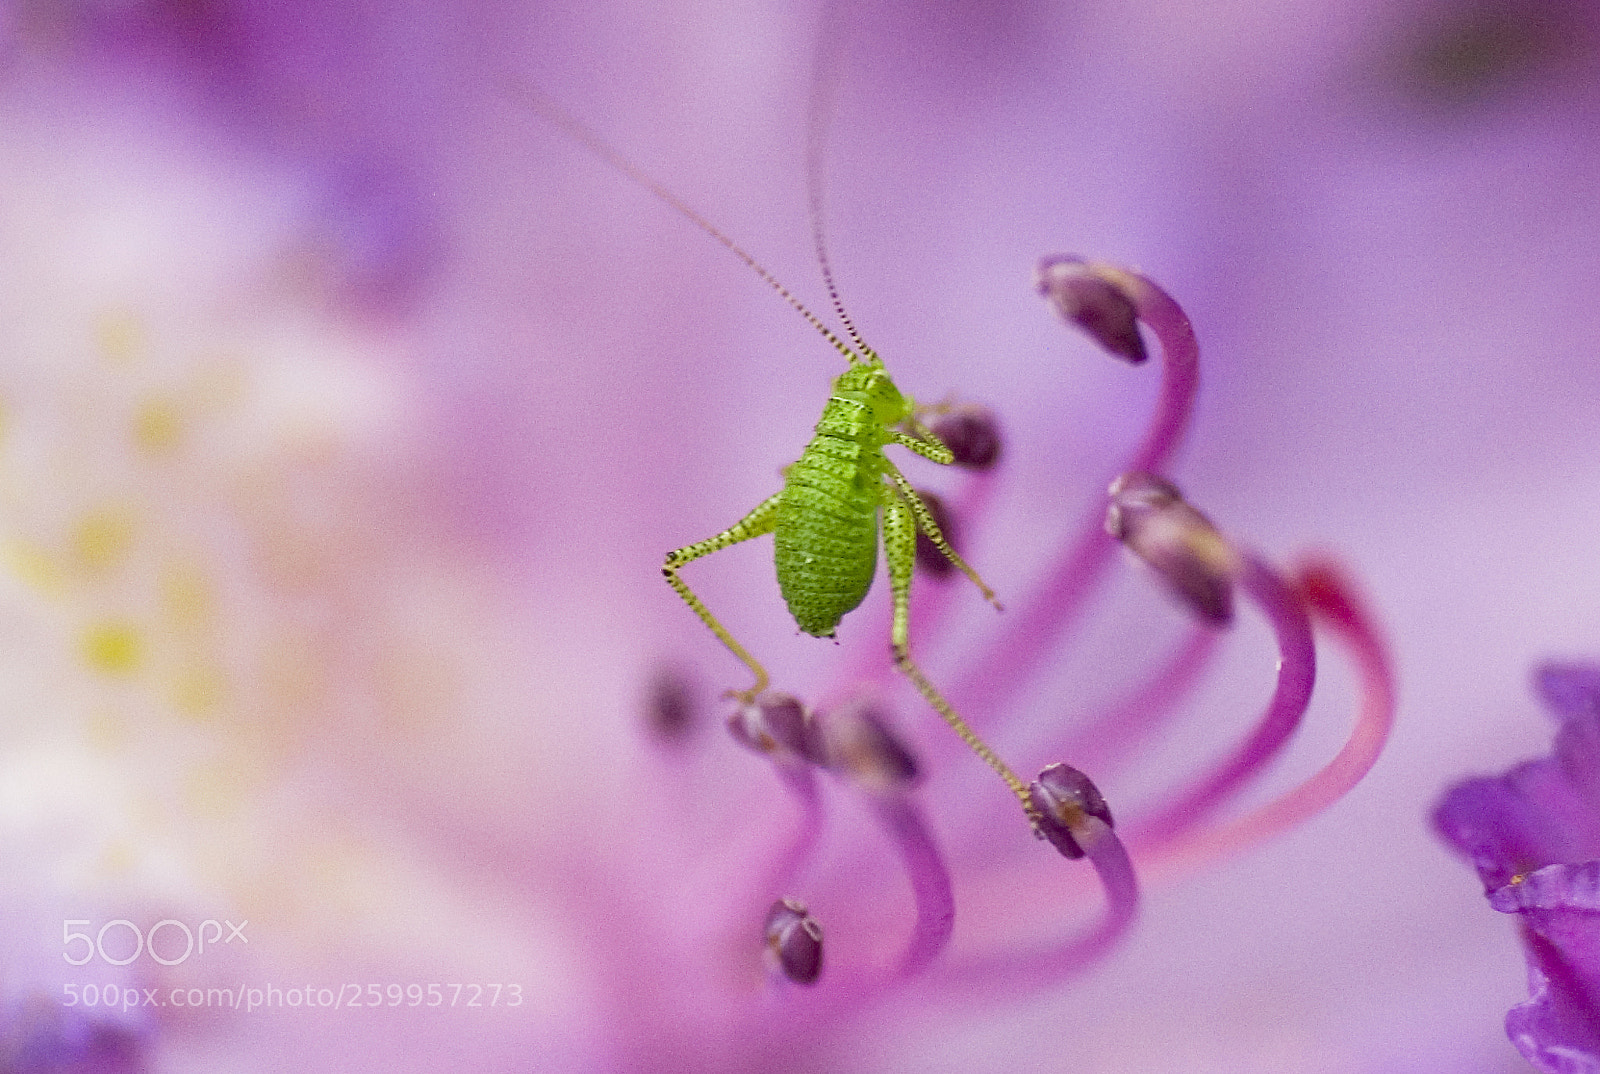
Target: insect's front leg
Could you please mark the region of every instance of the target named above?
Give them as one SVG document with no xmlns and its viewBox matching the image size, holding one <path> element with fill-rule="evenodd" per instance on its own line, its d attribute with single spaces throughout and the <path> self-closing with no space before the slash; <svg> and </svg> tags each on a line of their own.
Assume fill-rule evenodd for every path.
<svg viewBox="0 0 1600 1074">
<path fill-rule="evenodd" d="M 948 465 L 954 462 L 954 453 L 929 430 L 919 425 L 914 426 L 918 435 L 912 435 L 900 430 L 889 429 L 889 434 L 893 442 L 909 449 L 921 456 L 942 465 Z"/>
<path fill-rule="evenodd" d="M 668 552 L 662 571 L 669 583 L 704 623 L 729 650 L 751 670 L 755 677 L 755 683 L 746 691 L 730 691 L 729 695 L 750 704 L 768 685 L 770 680 L 767 672 L 709 611 L 700 600 L 678 576 L 677 570 L 687 563 L 738 543 L 772 532 L 776 526 L 779 502 L 782 496 L 781 492 L 764 501 L 733 526 L 711 538 Z"/>
</svg>

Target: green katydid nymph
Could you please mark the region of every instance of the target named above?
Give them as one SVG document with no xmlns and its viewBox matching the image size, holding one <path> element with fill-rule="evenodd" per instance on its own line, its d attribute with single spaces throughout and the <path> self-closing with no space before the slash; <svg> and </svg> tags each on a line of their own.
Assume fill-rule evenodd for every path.
<svg viewBox="0 0 1600 1074">
<path fill-rule="evenodd" d="M 924 501 L 885 453 L 886 446 L 896 444 L 938 464 L 953 463 L 953 452 L 920 419 L 946 410 L 941 406 L 922 408 L 898 389 L 878 354 L 865 344 L 840 301 L 828 262 L 821 221 L 819 146 L 820 118 L 813 112 L 810 169 L 812 225 L 818 263 L 848 343 L 732 239 L 581 122 L 530 85 L 516 85 L 517 96 L 615 170 L 634 181 L 728 249 L 819 332 L 849 365 L 835 380 L 812 439 L 797 460 L 784 469 L 784 487 L 723 532 L 667 553 L 662 569 L 667 581 L 713 634 L 752 672 L 754 682 L 728 694 L 749 705 L 771 684 L 765 667 L 727 630 L 678 574 L 684 565 L 747 540 L 773 533 L 778 586 L 799 629 L 813 636 L 832 637 L 841 618 L 863 602 L 875 578 L 880 532 L 892 590 L 893 612 L 891 640 L 896 665 L 963 741 L 998 773 L 1032 816 L 1036 815 L 1025 783 L 983 743 L 915 663 L 909 648 L 909 601 L 919 531 L 999 609 L 994 593 L 950 545 Z"/>
</svg>

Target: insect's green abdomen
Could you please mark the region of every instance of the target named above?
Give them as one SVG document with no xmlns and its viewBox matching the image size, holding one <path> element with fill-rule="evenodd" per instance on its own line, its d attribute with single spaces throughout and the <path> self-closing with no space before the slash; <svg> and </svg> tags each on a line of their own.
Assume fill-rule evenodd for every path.
<svg viewBox="0 0 1600 1074">
<path fill-rule="evenodd" d="M 880 453 L 855 442 L 820 434 L 788 470 L 775 534 L 777 578 L 786 603 L 801 630 L 814 636 L 832 636 L 841 617 L 859 605 L 869 591 L 875 571 L 877 544 L 877 513 L 881 497 Z"/>
</svg>

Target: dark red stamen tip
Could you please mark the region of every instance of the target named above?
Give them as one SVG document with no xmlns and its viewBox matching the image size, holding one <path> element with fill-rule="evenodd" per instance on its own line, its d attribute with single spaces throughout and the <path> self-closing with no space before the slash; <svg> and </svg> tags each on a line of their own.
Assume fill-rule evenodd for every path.
<svg viewBox="0 0 1600 1074">
<path fill-rule="evenodd" d="M 1100 271 L 1099 266 L 1080 258 L 1069 256 L 1055 256 L 1042 259 L 1036 272 L 1036 288 L 1051 302 L 1062 317 L 1087 333 L 1109 352 L 1133 364 L 1143 363 L 1147 358 L 1147 352 L 1138 328 L 1135 303 L 1114 278 Z"/>
<path fill-rule="evenodd" d="M 793 982 L 804 985 L 815 985 L 821 974 L 823 936 L 821 926 L 803 903 L 795 898 L 785 898 L 773 904 L 764 926 L 766 947 L 776 969 Z"/>
</svg>

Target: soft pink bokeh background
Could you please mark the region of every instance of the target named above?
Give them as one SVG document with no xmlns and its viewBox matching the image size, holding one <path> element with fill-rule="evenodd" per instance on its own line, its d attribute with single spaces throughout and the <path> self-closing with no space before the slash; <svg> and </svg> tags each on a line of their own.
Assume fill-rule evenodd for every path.
<svg viewBox="0 0 1600 1074">
<path fill-rule="evenodd" d="M 707 852 L 702 835 L 771 794 L 767 774 L 715 734 L 693 761 L 667 764 L 637 736 L 639 696 L 663 660 L 689 665 L 710 692 L 737 670 L 656 577 L 662 551 L 719 530 L 769 493 L 808 432 L 836 359 L 725 252 L 500 92 L 495 70 L 534 77 L 821 307 L 804 212 L 803 136 L 816 10 L 596 3 L 572 13 L 479 8 L 430 28 L 414 4 L 401 28 L 350 48 L 373 59 L 342 80 L 309 63 L 324 108 L 271 110 L 193 88 L 184 50 L 83 65 L 19 32 L 4 89 L 5 188 L 64 198 L 77 174 L 85 192 L 59 212 L 115 221 L 148 210 L 151 230 L 105 241 L 145 268 L 50 290 L 11 319 L 83 333 L 104 302 L 133 302 L 168 341 L 213 332 L 262 369 L 303 384 L 261 354 L 308 354 L 307 367 L 358 370 L 331 416 L 331 459 L 314 483 L 338 524 L 319 545 L 326 637 L 374 658 L 329 658 L 349 686 L 309 715 L 238 711 L 239 726 L 192 728 L 122 699 L 129 727 L 170 745 L 200 738 L 250 773 L 240 837 L 173 815 L 132 843 L 175 848 L 175 879 L 124 878 L 135 900 L 255 907 L 265 968 L 310 964 L 322 980 L 523 972 L 541 998 L 526 1020 L 246 1020 L 180 1027 L 170 1062 L 224 1068 L 430 1069 L 448 1048 L 472 1048 L 480 1069 L 563 1069 L 597 1057 L 592 1040 L 623 1001 L 664 1018 L 717 995 L 673 977 L 673 952 L 695 934 L 693 888 L 735 870 L 760 829 Z M 1535 658 L 1600 650 L 1599 443 L 1594 430 L 1597 227 L 1596 25 L 1573 4 L 1488 4 L 1519 19 L 1559 13 L 1565 29 L 1473 94 L 1429 84 L 1407 59 L 1462 19 L 1460 4 L 1152 3 L 863 6 L 829 27 L 845 70 L 828 156 L 834 265 L 854 317 L 909 392 L 934 400 L 950 390 L 996 407 L 1012 437 L 1007 483 L 974 557 L 1002 595 L 1026 589 L 1043 542 L 1086 509 L 1148 405 L 1152 386 L 1066 333 L 1028 287 L 1035 258 L 1068 249 L 1139 266 L 1185 304 L 1204 346 L 1201 409 L 1175 478 L 1228 531 L 1276 556 L 1325 547 L 1351 563 L 1392 632 L 1404 704 L 1391 749 L 1351 798 L 1298 833 L 1198 877 L 1155 887 L 1133 939 L 1086 982 L 971 1014 L 894 1009 L 842 1033 L 825 1054 L 845 1069 L 967 1070 L 1013 1064 L 1110 1072 L 1519 1071 L 1499 1023 L 1524 986 L 1514 931 L 1428 833 L 1424 817 L 1444 784 L 1542 750 L 1548 736 L 1524 683 Z M 694 568 L 693 583 L 790 685 L 820 690 L 843 653 L 793 636 L 760 551 L 744 548 Z M 370 276 L 322 191 L 357 135 L 413 188 L 397 209 L 437 230 L 388 255 L 418 272 Z M 135 482 L 155 512 L 198 511 L 221 559 L 264 540 L 247 505 Z M 243 553 L 230 612 L 239 644 L 301 608 Z M 61 390 L 33 335 L 13 338 L 5 413 L 50 413 Z M 61 894 L 29 878 L 27 845 L 13 839 L 17 878 L 36 905 L 7 943 L 52 961 Z M 1350 678 L 1333 654 L 1300 768 L 1334 748 Z M 1054 697 L 1114 692 L 1143 661 L 1079 662 Z M 639 931 L 662 937 L 659 967 L 605 940 L 609 914 L 653 911 Z M 182 781 L 169 751 L 111 753 L 134 790 Z M 1247 628 L 1223 669 L 1257 699 L 1269 649 Z M 265 419 L 266 471 L 300 490 L 305 463 Z M 1207 693 L 1185 741 L 1204 751 L 1234 692 Z M 375 860 L 391 886 L 312 868 L 320 853 Z M 1113 591 L 1170 632 L 1164 607 L 1123 570 Z M 415 654 L 440 673 L 399 687 L 373 669 Z M 1168 785 L 1187 758 L 1168 749 L 1130 787 Z M 59 248 L 15 214 L 0 241 L 31 250 Z M 11 749 L 79 732 L 32 715 Z M 387 894 L 351 904 L 321 895 L 342 883 Z M 256 886 L 270 872 L 299 895 L 277 905 Z M 869 609 L 841 643 L 876 646 Z M 223 487 L 240 471 L 226 451 L 207 457 Z M 50 653 L 35 618 L 8 629 Z M 648 819 L 624 811 L 628 792 L 648 797 Z M 151 211 L 147 193 L 196 188 Z M 992 614 L 964 599 L 959 622 Z"/>
</svg>

